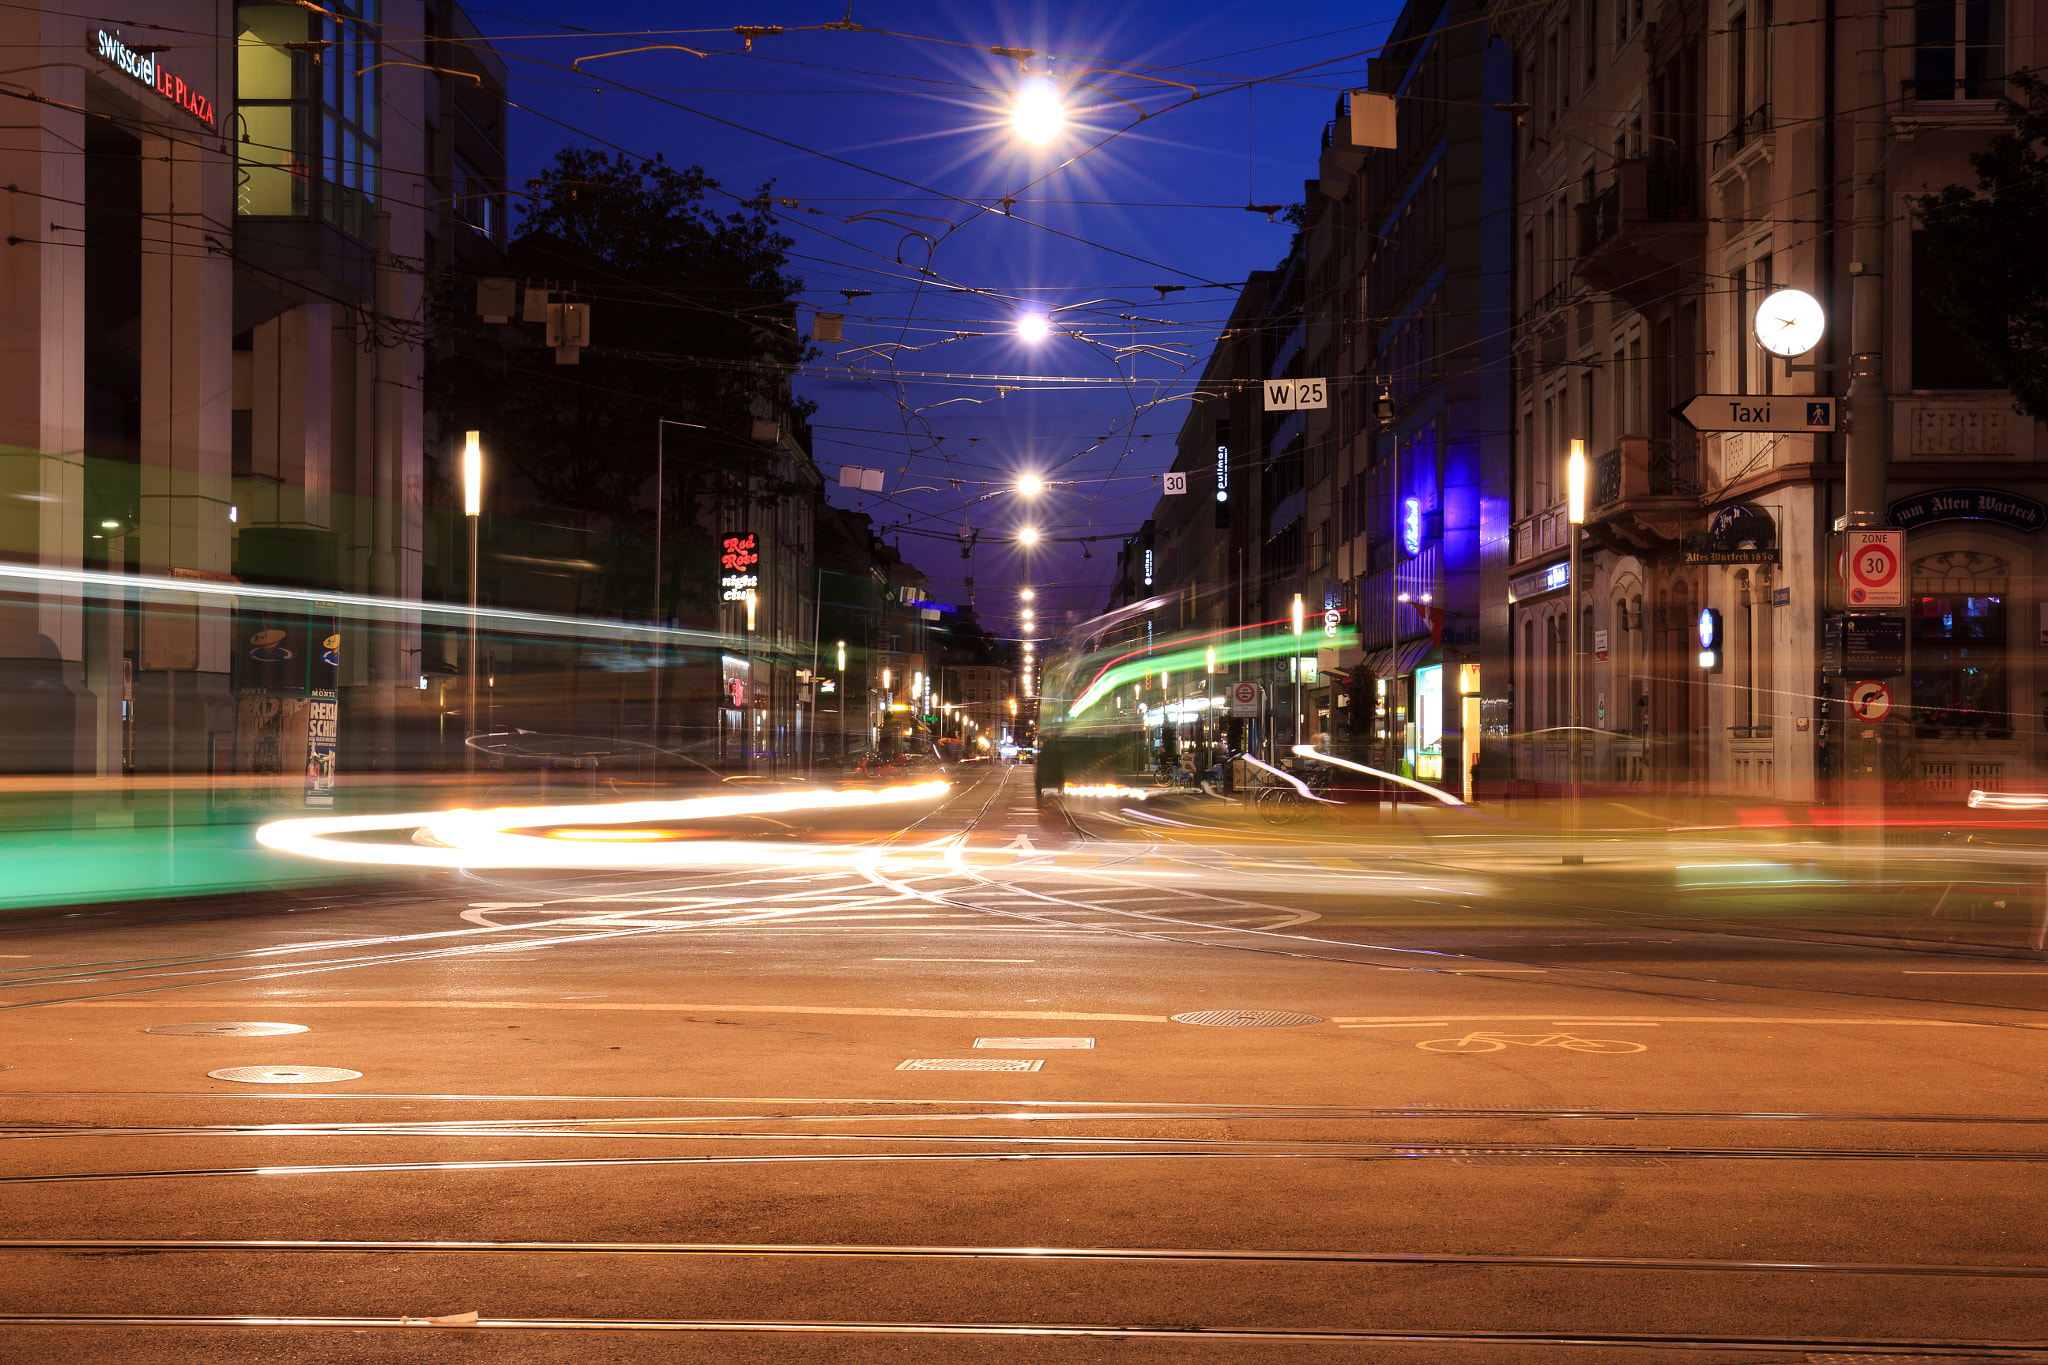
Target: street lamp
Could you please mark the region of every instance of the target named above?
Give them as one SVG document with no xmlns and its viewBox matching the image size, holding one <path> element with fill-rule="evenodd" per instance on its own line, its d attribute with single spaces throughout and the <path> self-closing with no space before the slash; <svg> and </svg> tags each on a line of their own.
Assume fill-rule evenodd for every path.
<svg viewBox="0 0 2048 1365">
<path fill-rule="evenodd" d="M 1568 743 L 1567 847 L 1562 862 L 1568 865 L 1580 865 L 1584 858 L 1578 847 L 1580 746 L 1581 742 L 1580 577 L 1580 529 L 1585 520 L 1587 470 L 1584 440 L 1574 438 L 1570 443 L 1567 470 L 1568 570 L 1568 665 L 1567 701 Z"/>
<path fill-rule="evenodd" d="M 1043 340 L 1051 330 L 1048 316 L 1039 312 L 1024 312 L 1018 316 L 1015 326 L 1017 337 L 1028 343 L 1033 343 Z"/>
<path fill-rule="evenodd" d="M 1024 527 L 1017 534 L 1017 542 L 1025 546 L 1033 546 L 1039 541 L 1039 533 L 1034 527 Z"/>
<path fill-rule="evenodd" d="M 1298 593 L 1293 596 L 1291 615 L 1292 633 L 1295 639 L 1290 669 L 1294 676 L 1294 716 L 1296 724 L 1295 745 L 1303 744 L 1302 691 L 1300 641 L 1304 631 L 1305 611 L 1302 595 Z"/>
<path fill-rule="evenodd" d="M 1029 80 L 1019 87 L 1013 102 L 1011 123 L 1016 136 L 1029 143 L 1040 146 L 1057 136 L 1064 124 L 1064 114 L 1057 90 L 1048 79 Z"/>
<path fill-rule="evenodd" d="M 466 771 L 474 775 L 476 747 L 468 743 L 468 737 L 477 733 L 478 600 L 479 530 L 482 496 L 482 461 L 479 431 L 466 431 L 462 465 L 464 512 L 468 525 L 469 630 L 465 719 L 465 739 Z"/>
<path fill-rule="evenodd" d="M 1043 482 L 1038 476 L 1027 474 L 1019 478 L 1016 488 L 1019 493 L 1025 496 L 1035 496 L 1042 491 L 1044 486 Z"/>
</svg>

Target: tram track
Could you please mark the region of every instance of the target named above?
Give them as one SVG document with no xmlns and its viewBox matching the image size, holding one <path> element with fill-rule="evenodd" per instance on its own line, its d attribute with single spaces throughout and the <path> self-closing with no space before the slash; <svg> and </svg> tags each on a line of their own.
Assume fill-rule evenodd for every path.
<svg viewBox="0 0 2048 1365">
<path fill-rule="evenodd" d="M 1045 1263 L 1062 1261 L 1197 1264 L 1377 1265 L 1401 1267 L 1451 1266 L 1555 1270 L 1602 1270 L 2034 1280 L 2048 1278 L 2048 1268 L 2025 1266 L 1606 1256 L 1560 1256 L 1450 1252 L 1287 1249 L 925 1245 L 836 1243 L 724 1243 L 254 1239 L 48 1239 L 0 1239 L 0 1254 L 26 1252 L 196 1254 L 393 1254 L 439 1256 L 648 1256 L 873 1260 L 955 1260 Z"/>
<path fill-rule="evenodd" d="M 701 1320 L 572 1318 L 540 1319 L 480 1318 L 460 1324 L 465 1329 L 525 1332 L 638 1332 L 1060 1339 L 1064 1338 L 1265 1343 L 1460 1345 L 1786 1353 L 1879 1352 L 1884 1358 L 1909 1355 L 1953 1359 L 1969 1351 L 1971 1363 L 1993 1360 L 2038 1362 L 2048 1340 L 1781 1336 L 1703 1336 L 1684 1334 L 1589 1332 L 1500 1332 L 1463 1329 L 1269 1328 L 1210 1326 L 1134 1326 L 1113 1324 L 811 1321 L 752 1319 Z M 431 1318 L 338 1316 L 102 1314 L 0 1314 L 0 1323 L 22 1326 L 142 1328 L 268 1328 L 372 1330 L 433 1327 Z"/>
</svg>

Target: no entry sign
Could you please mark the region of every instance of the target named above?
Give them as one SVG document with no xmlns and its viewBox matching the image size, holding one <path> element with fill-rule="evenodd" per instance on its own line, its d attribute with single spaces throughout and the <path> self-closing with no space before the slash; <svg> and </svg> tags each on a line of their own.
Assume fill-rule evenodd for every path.
<svg viewBox="0 0 2048 1365">
<path fill-rule="evenodd" d="M 1844 555 L 1849 604 L 1853 607 L 1898 606 L 1903 604 L 1903 582 L 1901 572 L 1904 533 L 1896 530 L 1858 531 L 1849 531 Z"/>
<path fill-rule="evenodd" d="M 1231 712 L 1233 716 L 1245 717 L 1258 715 L 1259 704 L 1259 689 L 1257 685 L 1249 682 L 1241 682 L 1234 685 L 1231 691 Z"/>
</svg>

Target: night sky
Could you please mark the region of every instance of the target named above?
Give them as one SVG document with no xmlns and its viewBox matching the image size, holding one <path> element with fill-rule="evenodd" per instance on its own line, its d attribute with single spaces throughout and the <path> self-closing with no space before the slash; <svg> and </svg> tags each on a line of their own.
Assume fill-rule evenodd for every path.
<svg viewBox="0 0 2048 1365">
<path fill-rule="evenodd" d="M 817 402 L 815 455 L 840 503 L 873 514 L 946 602 L 967 601 L 961 528 L 981 531 L 971 570 L 984 623 L 1012 635 L 1019 588 L 1039 588 L 1039 632 L 1100 607 L 1119 541 L 1150 512 L 1199 371 L 1240 282 L 1286 255 L 1293 229 L 1243 205 L 1298 202 L 1339 91 L 1364 84 L 1365 65 L 1398 9 L 1391 4 L 1175 3 L 854 6 L 853 21 L 878 33 L 800 28 L 842 21 L 844 3 L 535 5 L 501 0 L 469 12 L 509 65 L 514 185 L 567 144 L 585 142 L 705 167 L 733 195 L 748 196 L 769 180 L 804 284 L 802 326 L 813 308 L 846 313 L 845 342 L 825 344 L 796 387 Z M 988 48 L 1032 48 L 1031 76 L 1050 71 L 1063 87 L 1068 126 L 1041 148 L 1018 139 L 1008 119 L 1020 67 Z M 882 495 L 835 487 L 845 463 L 887 471 Z M 1049 314 L 1053 334 L 1028 344 L 1014 332 L 1019 313 Z M 789 31 L 744 45 L 732 25 L 773 23 Z M 660 42 L 708 53 L 667 50 L 573 61 Z M 1051 485 L 1030 500 L 1013 490 L 1030 473 Z M 1045 538 L 1030 550 L 1013 539 L 1026 526 Z"/>
</svg>

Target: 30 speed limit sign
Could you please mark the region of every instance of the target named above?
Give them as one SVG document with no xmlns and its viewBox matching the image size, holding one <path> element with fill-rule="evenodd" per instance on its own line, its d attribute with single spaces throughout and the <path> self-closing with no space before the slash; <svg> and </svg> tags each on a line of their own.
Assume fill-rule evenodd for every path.
<svg viewBox="0 0 2048 1365">
<path fill-rule="evenodd" d="M 1903 581 L 1900 573 L 1904 532 L 1895 530 L 1849 531 L 1844 555 L 1849 604 L 1853 607 L 1903 606 Z"/>
</svg>

